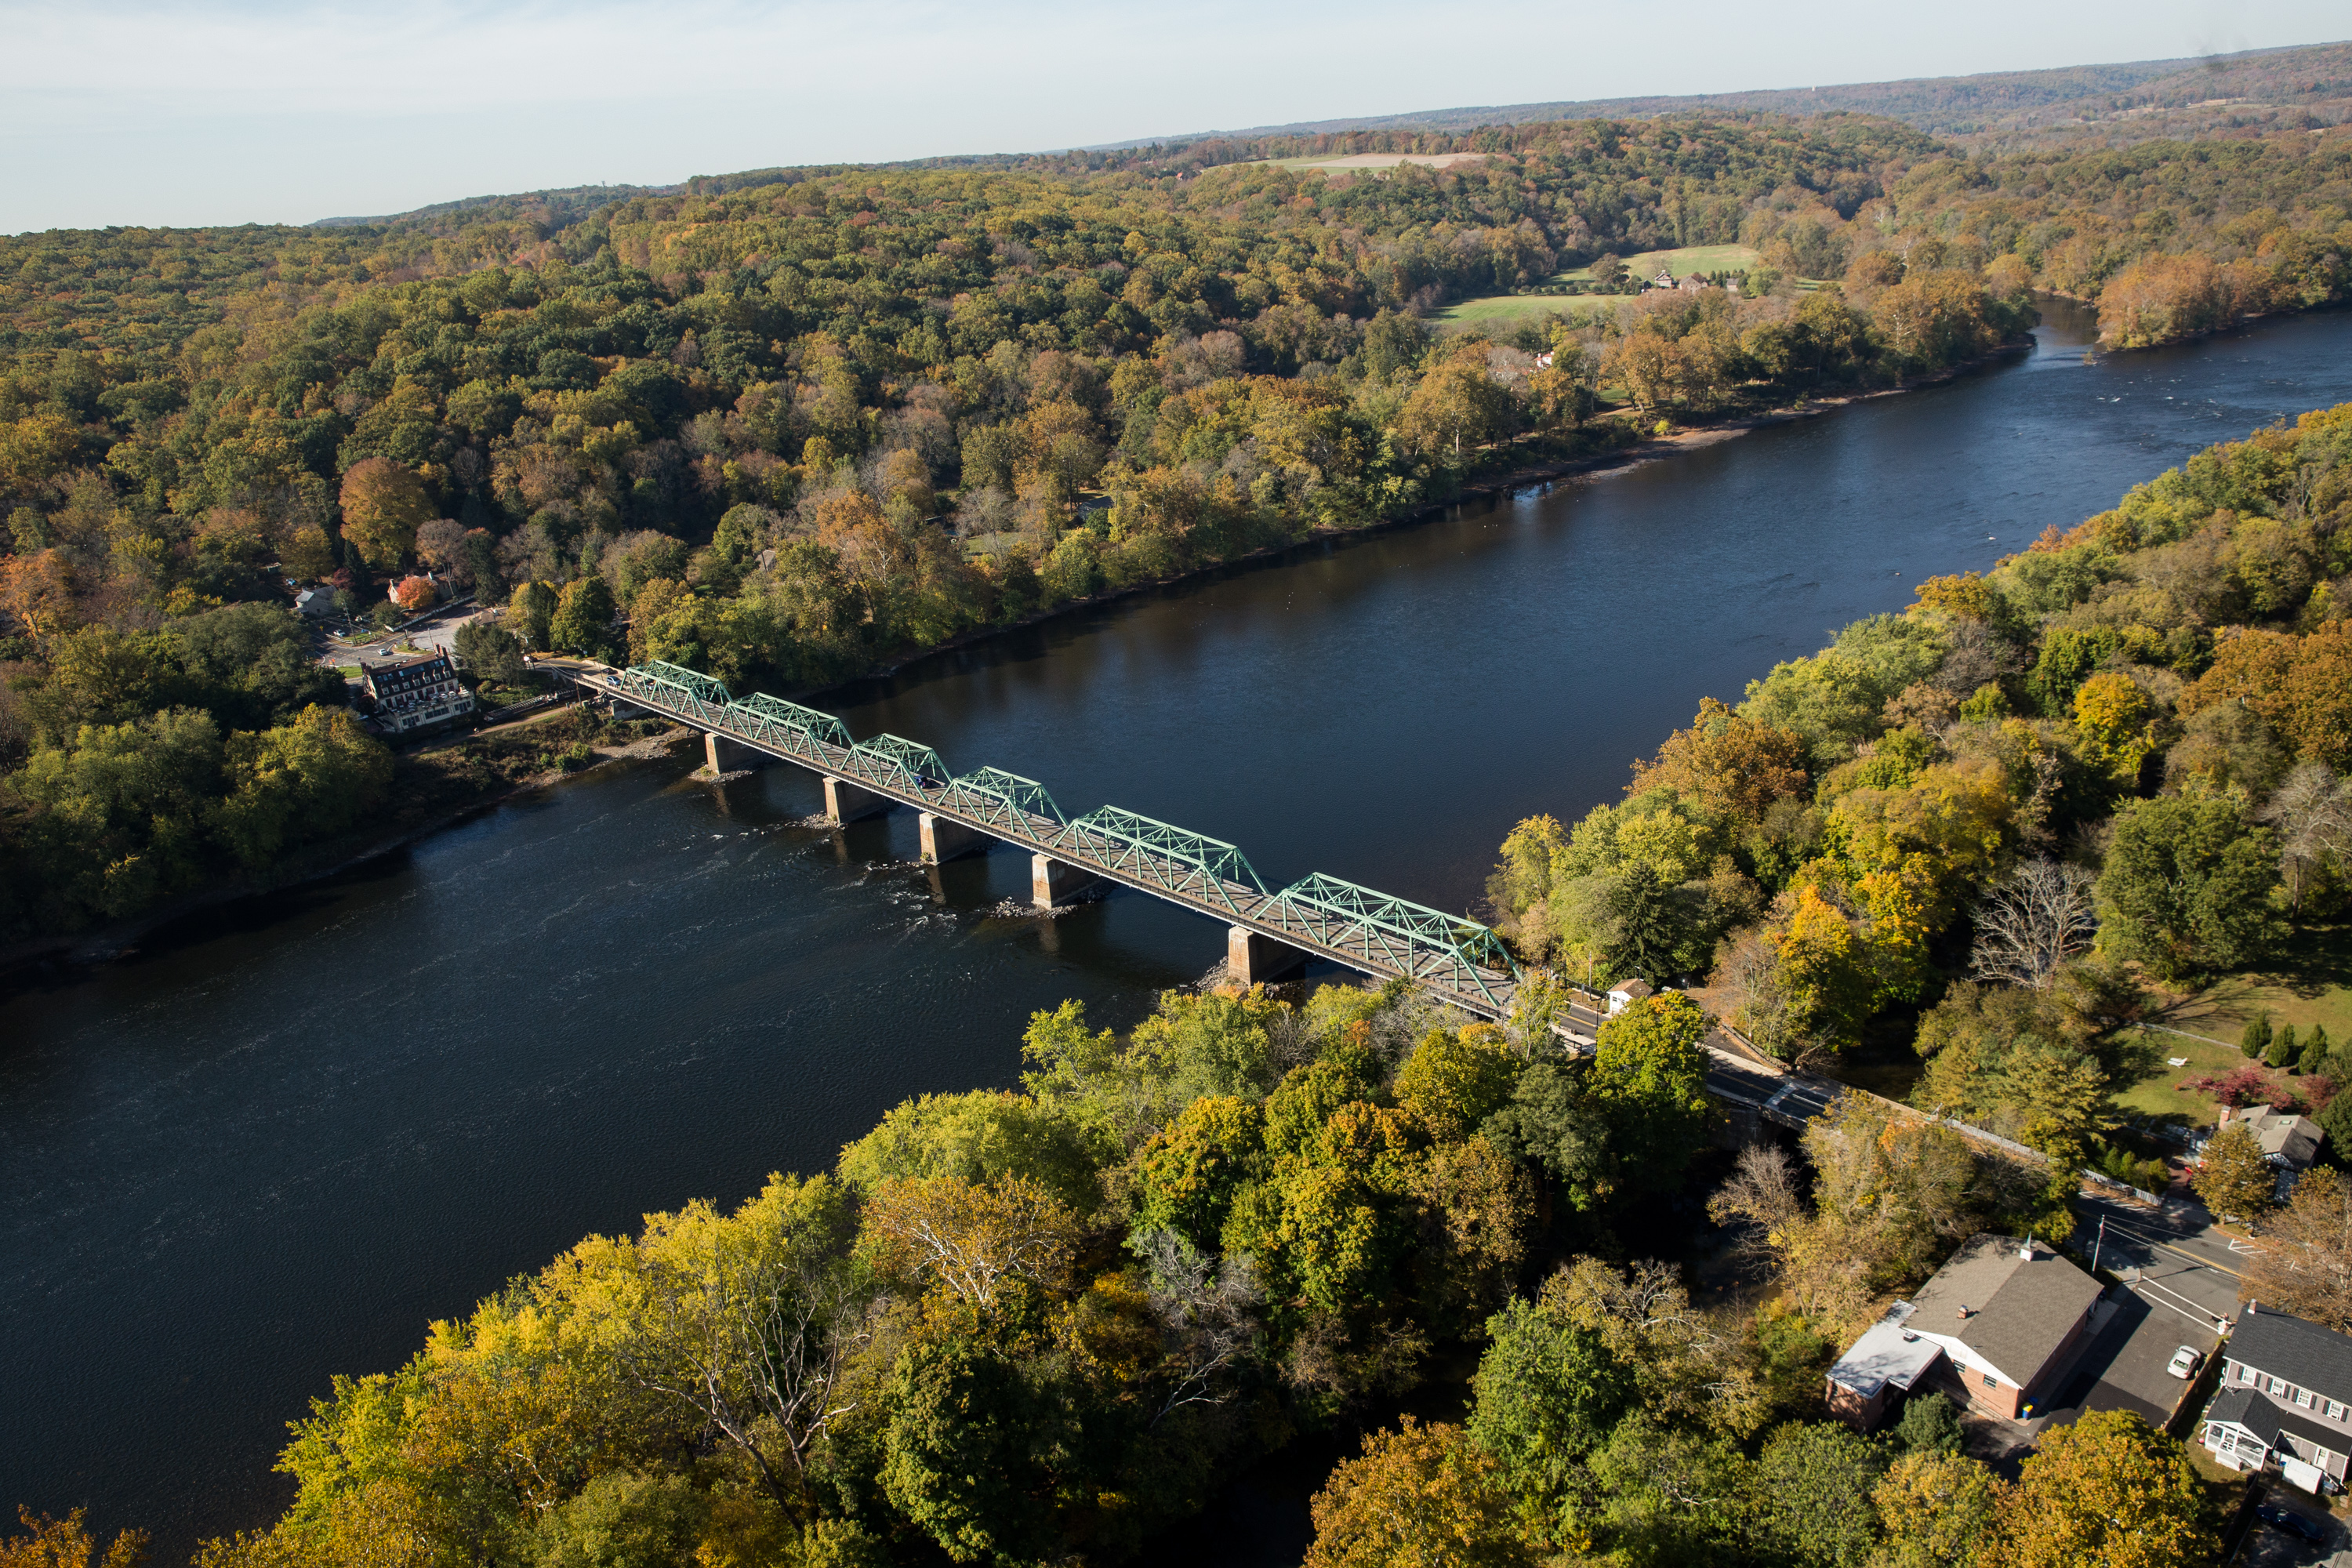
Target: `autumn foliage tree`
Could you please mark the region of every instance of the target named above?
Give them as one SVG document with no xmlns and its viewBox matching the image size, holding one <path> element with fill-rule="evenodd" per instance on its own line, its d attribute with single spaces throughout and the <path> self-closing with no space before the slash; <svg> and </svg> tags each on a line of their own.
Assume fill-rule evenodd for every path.
<svg viewBox="0 0 2352 1568">
<path fill-rule="evenodd" d="M 1461 1427 L 1442 1424 L 1424 1426 L 1408 1415 L 1398 1430 L 1368 1433 L 1360 1457 L 1339 1465 L 1311 1504 L 1317 1537 L 1306 1558 L 1307 1568 L 1530 1568 L 1538 1560 L 1514 1518 L 1510 1500 L 1496 1481 L 1499 1461 L 1466 1439 Z"/>
<path fill-rule="evenodd" d="M 141 1568 L 147 1555 L 147 1538 L 144 1531 L 131 1529 L 119 1533 L 100 1555 L 85 1525 L 86 1510 L 75 1509 L 64 1519 L 47 1518 L 20 1505 L 19 1521 L 23 1533 L 0 1538 L 0 1568 Z"/>
<path fill-rule="evenodd" d="M 2000 1501 L 1997 1529 L 1984 1560 L 2021 1568 L 2074 1568 L 2093 1563 L 2105 1568 L 2192 1568 L 2219 1561 L 2220 1536 L 2203 1485 L 2179 1441 L 2150 1428 L 2137 1414 L 2113 1411 L 2088 1413 L 2073 1424 L 2044 1432 L 2036 1453 L 2025 1459 L 2020 1479 Z"/>
<path fill-rule="evenodd" d="M 340 496 L 344 539 L 356 546 L 368 564 L 382 571 L 398 566 L 411 552 L 419 528 L 435 517 L 435 508 L 417 474 L 387 458 L 370 458 L 353 465 L 343 476 Z"/>
</svg>

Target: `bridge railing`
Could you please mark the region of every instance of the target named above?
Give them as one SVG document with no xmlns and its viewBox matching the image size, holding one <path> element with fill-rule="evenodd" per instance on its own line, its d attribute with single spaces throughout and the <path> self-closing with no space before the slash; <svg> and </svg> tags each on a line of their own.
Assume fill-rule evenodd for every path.
<svg viewBox="0 0 2352 1568">
<path fill-rule="evenodd" d="M 1484 925 L 1317 872 L 1275 894 L 1257 913 L 1262 921 L 1357 959 L 1477 994 L 1498 1008 L 1506 1004 L 1496 985 L 1517 984 L 1519 972 L 1499 936 Z"/>
<path fill-rule="evenodd" d="M 984 767 L 950 781 L 941 805 L 980 821 L 992 830 L 1043 847 L 1067 826 L 1067 819 L 1045 785 L 1035 781 L 992 767 Z M 1041 818 L 1052 826 L 1040 826 Z"/>
<path fill-rule="evenodd" d="M 726 710 L 732 700 L 725 685 L 701 673 L 657 660 L 647 665 L 615 670 L 610 679 L 615 686 L 635 699 L 688 716 L 716 728 L 727 728 Z"/>
<path fill-rule="evenodd" d="M 1267 897 L 1264 885 L 1242 851 L 1236 846 L 1107 805 L 1072 822 L 1055 840 L 1102 866 L 1180 896 L 1195 898 L 1242 917 L 1246 912 L 1234 888 L 1256 894 L 1246 902 L 1253 907 Z"/>
<path fill-rule="evenodd" d="M 767 744 L 780 745 L 811 760 L 824 762 L 824 745 L 845 752 L 854 744 L 845 728 L 837 717 L 764 694 L 753 694 L 730 703 L 730 727 L 747 738 Z"/>
<path fill-rule="evenodd" d="M 1374 973 L 1401 973 L 1473 1005 L 1506 1012 L 1519 972 L 1498 935 L 1481 924 L 1318 872 L 1271 895 L 1239 847 L 1108 805 L 1068 820 L 1044 784 L 990 766 L 953 777 L 933 748 L 887 733 L 855 742 L 838 717 L 763 694 L 733 699 L 722 682 L 677 665 L 656 662 L 612 671 L 598 682 L 636 701 L 795 757 L 819 769 L 859 778 L 963 818 L 992 835 L 1023 842 L 1353 962 Z"/>
<path fill-rule="evenodd" d="M 929 747 L 886 732 L 852 745 L 842 764 L 844 771 L 856 777 L 914 793 L 920 797 L 928 797 L 932 791 L 945 787 L 952 775 L 937 753 Z"/>
</svg>

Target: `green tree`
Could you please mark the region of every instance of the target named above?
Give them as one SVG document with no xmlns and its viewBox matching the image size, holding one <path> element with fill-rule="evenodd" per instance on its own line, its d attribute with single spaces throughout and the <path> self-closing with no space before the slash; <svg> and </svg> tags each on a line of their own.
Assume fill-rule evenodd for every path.
<svg viewBox="0 0 2352 1568">
<path fill-rule="evenodd" d="M 1964 1436 L 1957 1408 L 1949 1399 L 1933 1391 L 1919 1391 L 1906 1400 L 1904 1412 L 1892 1434 L 1895 1446 L 1905 1454 L 1957 1455 L 1962 1450 Z"/>
<path fill-rule="evenodd" d="M 1003 1353 L 971 1320 L 950 1315 L 900 1352 L 887 1389 L 880 1486 L 891 1506 L 957 1563 L 1042 1561 L 1055 1540 L 1052 1470 L 1046 1460 L 1059 1441 L 1077 1436 L 1061 1430 L 1055 1405 L 1034 1390 L 1015 1361 Z"/>
<path fill-rule="evenodd" d="M 2324 1026 L 2314 1025 L 2308 1037 L 2304 1040 L 2298 1054 L 2295 1070 L 2303 1076 L 2325 1075 L 2330 1070 L 2331 1048 Z"/>
<path fill-rule="evenodd" d="M 515 687 L 524 679 L 527 668 L 522 639 L 492 619 L 476 617 L 459 626 L 453 641 L 454 651 L 464 670 L 479 683 Z"/>
<path fill-rule="evenodd" d="M 245 602 L 169 623 L 167 628 L 190 684 L 190 699 L 208 709 L 226 730 L 257 730 L 285 722 L 310 704 L 343 706 L 343 682 L 334 668 L 321 665 L 313 654 L 309 635 L 293 611 Z"/>
<path fill-rule="evenodd" d="M 2263 1055 L 2267 1065 L 2284 1070 L 2293 1071 L 2300 1066 L 2301 1053 L 2297 1042 L 2295 1026 L 2290 1023 L 2280 1029 L 2273 1044 Z"/>
<path fill-rule="evenodd" d="M 1555 1514 L 1570 1500 L 1585 1458 L 1604 1441 L 1636 1394 L 1634 1372 L 1612 1354 L 1602 1333 L 1580 1327 L 1549 1307 L 1517 1298 L 1486 1321 L 1487 1342 L 1475 1380 L 1475 1400 L 1466 1428 L 1472 1439 L 1500 1461 L 1502 1478 L 1513 1492 Z"/>
<path fill-rule="evenodd" d="M 1486 1031 L 1475 1028 L 1459 1032 L 1433 1029 L 1418 1046 L 1398 1071 L 1392 1088 L 1399 1104 L 1417 1117 L 1434 1137 L 1446 1142 L 1464 1138 L 1508 1103 L 1517 1078 L 1519 1064 Z"/>
<path fill-rule="evenodd" d="M 2242 1032 L 2240 1047 L 2242 1055 L 2251 1060 L 2267 1061 L 2274 1038 L 2268 1009 L 2260 1009 Z"/>
<path fill-rule="evenodd" d="M 206 861 L 205 820 L 222 788 L 223 742 L 211 716 L 193 710 L 172 709 L 130 723 L 80 727 L 64 745 L 36 750 L 6 786 L 16 798 L 39 809 L 21 831 L 47 889 L 66 906 L 56 918 L 76 911 L 120 917 L 195 884 Z"/>
<path fill-rule="evenodd" d="M 385 746 L 362 731 L 350 710 L 312 706 L 304 710 L 291 722 L 257 734 L 239 733 L 229 736 L 225 753 L 232 789 L 216 811 L 217 833 L 247 868 L 262 868 L 290 845 L 349 829 L 382 804 L 389 789 L 394 763 Z"/>
<path fill-rule="evenodd" d="M 511 611 L 516 633 L 531 651 L 547 651 L 551 647 L 551 629 L 559 604 L 555 589 L 544 582 L 530 581 L 519 586 L 512 597 Z"/>
<path fill-rule="evenodd" d="M 1090 1212 L 1099 1200 L 1097 1152 L 1080 1123 L 1060 1108 L 1023 1094 L 996 1090 L 977 1090 L 961 1094 L 919 1096 L 891 1110 L 872 1131 L 844 1148 L 838 1166 L 843 1181 L 870 1196 L 889 1181 L 946 1177 L 974 1185 L 992 1184 L 1008 1176 L 1024 1176 L 1038 1183 L 1077 1213 Z"/>
<path fill-rule="evenodd" d="M 1680 1184 L 1681 1174 L 1706 1142 L 1707 1131 L 1717 1116 L 1703 1088 L 1710 1061 L 1703 1044 L 1712 1022 L 1703 1009 L 1680 992 L 1670 992 L 1637 1000 L 1601 1026 L 1588 1089 L 1603 1123 L 1611 1153 L 1623 1182 L 1639 1189 L 1664 1191 Z"/>
<path fill-rule="evenodd" d="M 1997 1480 L 1985 1465 L 1958 1452 L 1955 1446 L 1916 1447 L 1895 1461 L 1872 1494 L 1885 1542 L 1870 1558 L 1872 1568 L 1971 1568 L 1985 1558 L 1987 1538 L 1993 1523 L 1999 1494 Z M 1927 1395 L 1948 1413 L 1950 1405 L 1937 1396 Z"/>
<path fill-rule="evenodd" d="M 1887 1466 L 1881 1447 L 1841 1423 L 1790 1422 L 1776 1429 L 1763 1445 L 1753 1473 L 1752 1515 L 1759 1536 L 1776 1546 L 1789 1562 L 1838 1568 L 1863 1568 L 1879 1534 L 1873 1493 Z"/>
<path fill-rule="evenodd" d="M 2263 1214 L 2275 1201 L 2277 1172 L 2268 1162 L 2253 1131 L 2242 1121 L 2224 1124 L 2203 1146 L 2200 1166 L 2191 1179 L 2191 1185 L 2215 1215 L 2232 1219 L 2251 1219 Z"/>
<path fill-rule="evenodd" d="M 600 576 L 593 574 L 564 585 L 556 609 L 550 621 L 547 635 L 548 646 L 558 651 L 575 652 L 599 658 L 611 657 L 614 607 L 611 593 Z"/>
<path fill-rule="evenodd" d="M 2274 946 L 2282 927 L 2269 898 L 2278 880 L 2274 848 L 2269 830 L 2249 825 L 2234 804 L 2221 799 L 2168 796 L 2130 803 L 2118 813 L 2097 888 L 2102 920 L 2101 944 L 2119 955 L 2141 960 L 2158 977 L 2169 980 L 2233 969 L 2256 962 Z"/>
<path fill-rule="evenodd" d="M 1368 1433 L 1360 1457 L 1338 1466 L 1310 1505 L 1316 1535 L 1306 1559 L 1306 1568 L 1530 1568 L 1538 1559 L 1515 1521 L 1508 1497 L 1497 1481 L 1498 1462 L 1453 1426 L 1422 1426 L 1408 1415 L 1400 1430 Z"/>
<path fill-rule="evenodd" d="M 668 1568 L 690 1558 L 709 1509 L 709 1497 L 683 1475 L 653 1475 L 618 1468 L 596 1476 L 580 1492 L 547 1513 L 538 1525 L 540 1568 Z"/>
<path fill-rule="evenodd" d="M 1240 1188 L 1257 1173 L 1261 1162 L 1263 1116 L 1258 1107 L 1236 1096 L 1209 1096 L 1194 1101 L 1137 1153 L 1135 1168 L 1138 1233 L 1171 1229 L 1199 1248 L 1212 1248 L 1220 1237 Z"/>
</svg>

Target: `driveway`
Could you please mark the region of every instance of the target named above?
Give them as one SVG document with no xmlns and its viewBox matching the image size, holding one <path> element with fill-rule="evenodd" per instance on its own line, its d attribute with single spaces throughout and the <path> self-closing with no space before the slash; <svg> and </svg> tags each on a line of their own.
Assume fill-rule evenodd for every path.
<svg viewBox="0 0 2352 1568">
<path fill-rule="evenodd" d="M 2261 1500 L 2263 1507 L 2281 1507 L 2320 1524 L 2325 1539 L 2315 1542 L 2266 1522 L 2257 1522 L 2232 1563 L 2251 1568 L 2352 1568 L 2352 1534 L 2343 1523 L 2294 1488 L 2275 1483 L 2266 1488 Z"/>
<path fill-rule="evenodd" d="M 2189 1385 L 2165 1370 L 2176 1350 L 2187 1343 L 2209 1358 L 2221 1339 L 2211 1324 L 2189 1321 L 2167 1304 L 2122 1287 L 2110 1287 L 2099 1309 L 2110 1315 L 2078 1361 L 2073 1375 L 2055 1395 L 2053 1406 L 2034 1424 L 2037 1434 L 2051 1426 L 2068 1425 L 2087 1412 L 2123 1410 L 2140 1415 L 2151 1426 L 2163 1427 Z"/>
</svg>

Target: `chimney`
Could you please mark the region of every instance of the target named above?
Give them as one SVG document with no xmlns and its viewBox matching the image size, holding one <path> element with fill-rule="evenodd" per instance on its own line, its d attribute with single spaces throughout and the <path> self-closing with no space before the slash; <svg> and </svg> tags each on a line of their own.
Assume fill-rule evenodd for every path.
<svg viewBox="0 0 2352 1568">
<path fill-rule="evenodd" d="M 2029 1240 L 2021 1246 L 2019 1256 L 2021 1261 L 2031 1263 L 2034 1258 L 2034 1253 L 2032 1242 Z"/>
</svg>

